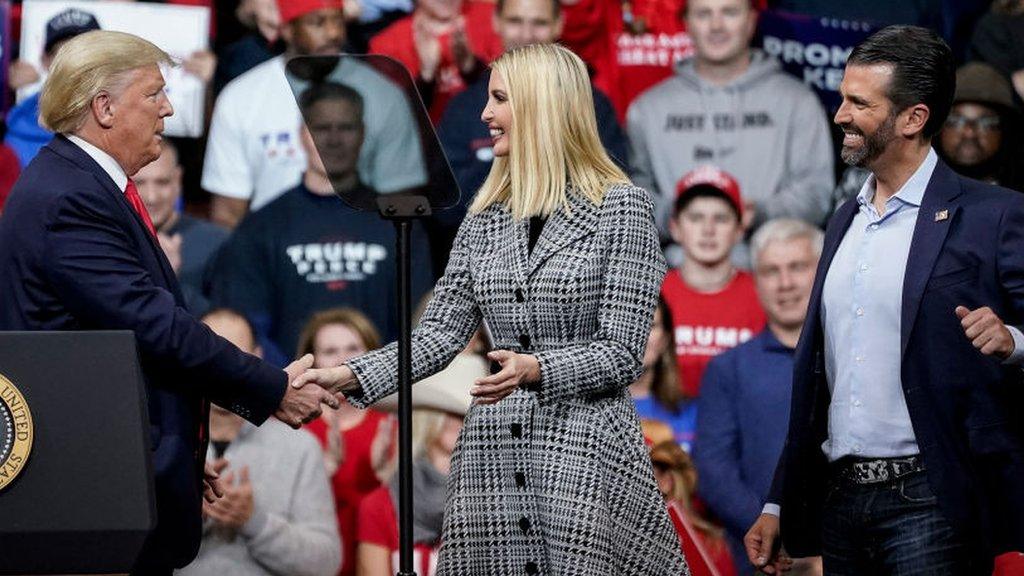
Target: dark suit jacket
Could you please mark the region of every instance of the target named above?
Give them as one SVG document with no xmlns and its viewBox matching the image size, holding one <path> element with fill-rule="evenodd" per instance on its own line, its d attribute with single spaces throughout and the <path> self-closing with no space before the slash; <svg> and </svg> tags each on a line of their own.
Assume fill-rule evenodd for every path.
<svg viewBox="0 0 1024 576">
<path fill-rule="evenodd" d="M 1003 366 L 999 360 L 980 354 L 966 337 L 954 310 L 958 304 L 973 309 L 988 305 L 1005 323 L 1020 326 L 1024 320 L 1024 195 L 960 177 L 940 160 L 927 187 L 915 227 L 904 280 L 901 325 L 902 358 L 901 381 L 915 434 L 927 469 L 927 477 L 944 515 L 969 543 L 979 572 L 991 571 L 992 556 L 1006 550 L 1024 550 L 1024 462 L 1021 420 L 1010 415 L 1019 411 L 1024 394 L 1021 368 Z M 826 438 L 830 395 L 825 375 L 823 337 L 820 313 L 825 276 L 840 243 L 858 209 L 855 198 L 842 205 L 830 223 L 795 361 L 790 425 L 787 442 L 777 470 L 769 500 L 781 504 L 782 538 L 789 554 L 800 557 L 820 554 L 821 514 L 827 479 L 827 462 L 820 445 Z"/>
<path fill-rule="evenodd" d="M 168 568 L 189 563 L 198 550 L 201 534 L 201 481 L 207 440 L 200 437 L 200 422 L 207 419 L 210 399 L 258 424 L 277 410 L 287 381 L 284 372 L 242 352 L 188 314 L 176 278 L 159 245 L 106 172 L 84 151 L 62 136 L 55 137 L 26 168 L 14 188 L 0 223 L 0 330 L 60 330 L 127 329 L 135 332 L 147 389 L 158 517 L 157 527 L 146 547 L 141 566 Z"/>
</svg>

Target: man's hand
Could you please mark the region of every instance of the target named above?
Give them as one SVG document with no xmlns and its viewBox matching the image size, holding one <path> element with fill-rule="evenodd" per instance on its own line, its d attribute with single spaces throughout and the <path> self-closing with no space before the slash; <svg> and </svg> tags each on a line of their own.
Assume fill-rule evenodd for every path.
<svg viewBox="0 0 1024 576">
<path fill-rule="evenodd" d="M 248 467 L 242 467 L 238 475 L 236 484 L 233 470 L 224 476 L 224 480 L 227 485 L 224 496 L 215 502 L 209 503 L 204 503 L 204 515 L 220 526 L 234 530 L 240 530 L 249 520 L 252 516 L 254 509 L 253 489 L 249 479 Z"/>
<path fill-rule="evenodd" d="M 40 77 L 39 71 L 31 64 L 24 60 L 20 59 L 16 59 L 9 65 L 8 72 L 8 83 L 11 89 L 15 91 L 19 89 L 39 81 Z"/>
<path fill-rule="evenodd" d="M 182 64 L 182 68 L 188 73 L 198 78 L 204 84 L 209 83 L 213 76 L 216 68 L 217 60 L 216 56 L 213 52 L 206 50 L 193 52 Z"/>
<path fill-rule="evenodd" d="M 967 337 L 975 348 L 985 355 L 992 355 L 1005 360 L 1014 351 L 1015 347 L 1013 336 L 998 316 L 988 307 L 982 307 L 972 311 L 964 306 L 957 306 L 955 312 Z"/>
<path fill-rule="evenodd" d="M 470 392 L 480 404 L 492 404 L 497 402 L 510 394 L 521 385 L 539 381 L 541 376 L 539 363 L 535 356 L 527 354 L 519 354 L 505 350 L 494 350 L 487 354 L 488 359 L 499 363 L 502 367 L 500 371 L 487 377 L 476 380 L 475 385 Z"/>
<path fill-rule="evenodd" d="M 465 75 L 471 72 L 477 65 L 477 59 L 472 47 L 465 28 L 465 18 L 459 15 L 455 29 L 451 36 L 451 47 L 453 59 L 461 73 Z"/>
<path fill-rule="evenodd" d="M 203 495 L 206 502 L 212 503 L 224 496 L 224 487 L 220 477 L 220 472 L 224 470 L 229 462 L 226 459 L 222 458 L 212 462 L 206 462 L 204 468 L 204 474 Z"/>
<path fill-rule="evenodd" d="M 414 12 L 412 23 L 414 44 L 419 61 L 420 77 L 427 82 L 433 82 L 440 67 L 442 58 L 442 51 L 440 41 L 436 33 L 431 28 L 425 17 L 421 16 L 419 12 Z"/>
<path fill-rule="evenodd" d="M 779 519 L 776 515 L 762 513 L 744 538 L 744 545 L 750 562 L 761 571 L 766 574 L 779 574 L 783 559 L 779 556 L 780 541 L 779 537 L 780 531 L 780 524 Z"/>
<path fill-rule="evenodd" d="M 278 419 L 296 429 L 320 416 L 322 403 L 334 408 L 338 408 L 339 401 L 333 394 L 319 387 L 304 387 L 301 379 L 304 372 L 313 365 L 313 357 L 310 353 L 285 368 L 289 384 L 286 388 L 281 404 L 275 414 Z"/>
<path fill-rule="evenodd" d="M 358 384 L 358 381 L 352 370 L 345 364 L 331 368 L 311 369 L 307 370 L 292 383 L 292 387 L 302 387 L 308 384 L 314 384 L 331 393 L 335 394 L 355 388 Z"/>
</svg>

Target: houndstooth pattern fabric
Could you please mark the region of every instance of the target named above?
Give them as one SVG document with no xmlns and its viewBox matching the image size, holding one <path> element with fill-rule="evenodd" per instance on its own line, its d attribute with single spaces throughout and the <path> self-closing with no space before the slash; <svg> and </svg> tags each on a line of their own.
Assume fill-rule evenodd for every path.
<svg viewBox="0 0 1024 576">
<path fill-rule="evenodd" d="M 482 317 L 489 323 L 497 348 L 535 354 L 541 366 L 542 381 L 528 390 L 520 389 L 494 405 L 474 405 L 468 413 L 451 464 L 438 575 L 444 576 L 535 575 L 567 576 L 688 575 L 678 540 L 656 486 L 634 408 L 626 388 L 641 373 L 641 361 L 665 267 L 653 221 L 653 208 L 646 191 L 629 185 L 612 186 L 600 207 L 570 191 L 570 212 L 559 211 L 550 216 L 531 255 L 527 249 L 528 221 L 514 221 L 505 207 L 496 205 L 466 218 L 459 231 L 445 273 L 413 337 L 413 381 L 441 370 L 465 346 Z M 396 390 L 397 347 L 393 344 L 348 362 L 360 381 L 363 395 L 349 399 L 362 408 Z"/>
</svg>

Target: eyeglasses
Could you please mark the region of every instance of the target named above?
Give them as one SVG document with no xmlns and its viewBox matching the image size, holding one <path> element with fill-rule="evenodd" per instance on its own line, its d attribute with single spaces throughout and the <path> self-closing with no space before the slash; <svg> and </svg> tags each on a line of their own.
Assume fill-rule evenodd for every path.
<svg viewBox="0 0 1024 576">
<path fill-rule="evenodd" d="M 957 130 L 963 130 L 969 126 L 974 130 L 978 132 L 994 132 L 1001 129 L 1001 119 L 997 116 L 986 116 L 975 118 L 969 118 L 964 116 L 952 115 L 945 120 L 945 127 Z"/>
</svg>

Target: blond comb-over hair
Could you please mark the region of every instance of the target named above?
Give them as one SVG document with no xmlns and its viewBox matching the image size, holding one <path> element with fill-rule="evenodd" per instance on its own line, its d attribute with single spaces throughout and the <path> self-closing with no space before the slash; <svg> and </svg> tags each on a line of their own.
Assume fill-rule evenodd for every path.
<svg viewBox="0 0 1024 576">
<path fill-rule="evenodd" d="M 41 91 L 39 104 L 41 125 L 54 132 L 67 134 L 76 132 L 86 120 L 92 100 L 103 91 L 116 95 L 126 87 L 134 70 L 153 65 L 177 65 L 172 57 L 152 43 L 129 33 L 100 30 L 96 30 L 79 35 L 71 39 L 59 50 L 50 67 L 50 73 Z"/>
</svg>

